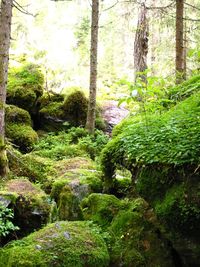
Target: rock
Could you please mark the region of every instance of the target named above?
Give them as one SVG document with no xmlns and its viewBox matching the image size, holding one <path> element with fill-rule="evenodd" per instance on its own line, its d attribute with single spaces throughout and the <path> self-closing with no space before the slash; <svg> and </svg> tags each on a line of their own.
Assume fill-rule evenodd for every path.
<svg viewBox="0 0 200 267">
<path fill-rule="evenodd" d="M 21 240 L 13 242 L 8 245 L 4 248 L 0 250 L 0 257 L 1 267 L 7 267 L 9 261 L 9 266 L 18 267 L 24 266 L 29 267 L 39 266 L 44 267 L 48 267 L 52 266 L 56 267 L 105 267 L 109 266 L 109 256 L 105 242 L 99 233 L 99 229 L 90 223 L 86 222 L 59 222 L 59 229 L 53 224 L 48 225 L 43 229 L 36 232 Z"/>
<path fill-rule="evenodd" d="M 48 197 L 42 190 L 37 188 L 30 182 L 26 179 L 16 179 L 5 182 L 1 187 L 0 190 L 0 197 L 3 202 L 14 210 L 14 216 L 13 223 L 21 229 L 17 234 L 18 237 L 24 236 L 29 233 L 37 229 L 41 228 L 42 225 L 46 224 L 49 218 L 51 208 L 51 204 L 49 202 Z"/>
<path fill-rule="evenodd" d="M 81 204 L 83 211 L 83 215 L 85 219 L 93 221 L 103 227 L 104 231 L 108 233 L 109 239 L 109 250 L 111 261 L 110 266 L 120 267 L 122 266 L 127 267 L 132 266 L 137 267 L 144 266 L 153 267 L 157 266 L 168 267 L 173 267 L 175 266 L 173 257 L 171 252 L 173 248 L 170 245 L 168 241 L 164 238 L 159 229 L 159 225 L 153 210 L 149 208 L 149 205 L 143 199 L 139 198 L 129 201 L 127 199 L 122 201 L 111 195 L 99 194 L 91 194 L 88 198 L 84 199 Z"/>
</svg>

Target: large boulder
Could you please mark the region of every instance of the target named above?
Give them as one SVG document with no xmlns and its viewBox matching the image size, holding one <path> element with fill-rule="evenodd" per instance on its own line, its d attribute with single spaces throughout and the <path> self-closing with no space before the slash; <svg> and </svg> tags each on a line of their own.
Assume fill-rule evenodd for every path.
<svg viewBox="0 0 200 267">
<path fill-rule="evenodd" d="M 64 220 L 76 220 L 82 218 L 82 213 L 80 207 L 80 203 L 84 197 L 88 196 L 91 192 L 101 192 L 102 190 L 101 172 L 100 172 L 95 169 L 95 164 L 91 160 L 78 157 L 71 159 L 67 160 L 63 160 L 59 162 L 55 165 L 57 172 L 57 178 L 55 178 L 52 184 L 51 194 L 51 198 L 55 200 L 57 204 L 58 208 L 58 213 L 59 219 Z"/>
<path fill-rule="evenodd" d="M 109 246 L 109 251 L 111 259 L 111 266 L 120 267 L 120 266 L 129 267 L 137 267 L 144 266 L 153 267 L 157 266 L 168 267 L 176 266 L 174 262 L 175 260 L 172 252 L 176 253 L 167 240 L 163 236 L 160 231 L 158 222 L 154 213 L 147 203 L 143 199 L 139 198 L 129 201 L 127 199 L 122 201 L 111 195 L 101 194 L 91 194 L 88 198 L 84 199 L 81 204 L 84 218 L 88 220 L 91 220 L 98 224 L 108 233 L 107 235 Z"/>
<path fill-rule="evenodd" d="M 21 266 L 32 267 L 36 266 L 45 267 L 53 266 L 62 267 L 105 267 L 109 266 L 109 256 L 106 245 L 99 233 L 99 229 L 87 222 L 56 222 L 55 224 L 51 224 L 39 231 L 34 233 L 23 239 L 12 243 L 0 250 L 0 261 L 2 267 L 23 267 Z"/>
<path fill-rule="evenodd" d="M 47 223 L 49 219 L 51 207 L 48 196 L 40 189 L 38 188 L 26 179 L 22 178 L 10 180 L 2 184 L 0 190 L 0 204 L 6 207 L 13 209 L 14 213 L 13 223 L 21 229 L 17 233 L 18 237 L 24 236 L 33 231 L 37 229 L 41 228 L 41 226 Z"/>
<path fill-rule="evenodd" d="M 32 113 L 35 113 L 35 111 L 37 100 L 43 93 L 43 87 L 44 79 L 43 75 L 40 70 L 39 66 L 36 65 L 31 63 L 26 64 L 22 65 L 19 67 L 10 69 L 8 77 L 7 98 L 7 103 L 9 104 L 13 104 L 28 111 Z"/>
</svg>

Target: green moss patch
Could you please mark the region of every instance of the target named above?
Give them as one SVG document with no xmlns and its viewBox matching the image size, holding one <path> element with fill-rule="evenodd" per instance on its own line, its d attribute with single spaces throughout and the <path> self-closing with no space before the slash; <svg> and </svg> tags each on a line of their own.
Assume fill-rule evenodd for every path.
<svg viewBox="0 0 200 267">
<path fill-rule="evenodd" d="M 31 126 L 32 123 L 31 120 L 30 114 L 25 110 L 13 105 L 6 105 L 5 112 L 5 119 L 6 123 L 22 123 Z"/>
<path fill-rule="evenodd" d="M 26 64 L 16 68 L 10 69 L 8 77 L 7 98 L 7 103 L 16 105 L 17 106 L 26 110 L 30 111 L 34 108 L 37 98 L 42 95 L 43 91 L 43 88 L 44 78 L 39 68 L 39 66 L 32 64 Z"/>
<path fill-rule="evenodd" d="M 80 203 L 82 199 L 88 195 L 93 192 L 102 192 L 102 187 L 101 174 L 95 170 L 76 169 L 72 169 L 67 171 L 60 177 L 56 179 L 52 184 L 51 197 L 57 202 L 59 218 L 64 219 L 73 220 L 82 218 L 82 213 L 80 207 Z"/>
<path fill-rule="evenodd" d="M 109 255 L 104 241 L 98 233 L 98 229 L 86 222 L 57 222 L 57 223 L 49 225 L 43 229 L 30 235 L 20 241 L 14 242 L 5 248 L 0 250 L 0 256 L 1 266 L 3 267 L 36 266 L 47 267 L 51 266 L 68 267 L 95 267 L 93 266 L 102 267 L 109 266 Z"/>
<path fill-rule="evenodd" d="M 84 199 L 81 204 L 83 211 L 84 219 L 91 220 L 100 225 L 106 231 L 104 234 L 107 238 L 108 246 L 111 259 L 111 266 L 123 266 L 127 267 L 132 266 L 152 266 L 150 267 L 161 266 L 166 267 L 174 265 L 171 253 L 171 248 L 168 243 L 159 230 L 159 225 L 154 213 L 147 203 L 143 199 L 139 198 L 129 201 L 127 199 L 122 201 L 112 195 L 98 194 L 91 194 L 88 198 Z"/>
<path fill-rule="evenodd" d="M 12 123 L 6 125 L 6 135 L 11 141 L 13 143 L 17 146 L 19 147 L 20 151 L 24 152 L 28 152 L 32 150 L 34 145 L 38 139 L 38 137 L 37 133 L 33 130 L 31 126 L 14 123 L 10 124 Z"/>
</svg>

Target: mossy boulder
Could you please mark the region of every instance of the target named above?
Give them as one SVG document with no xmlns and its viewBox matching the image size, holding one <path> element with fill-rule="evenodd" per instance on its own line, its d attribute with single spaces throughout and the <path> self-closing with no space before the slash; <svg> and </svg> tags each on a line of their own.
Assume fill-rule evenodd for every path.
<svg viewBox="0 0 200 267">
<path fill-rule="evenodd" d="M 115 266 L 117 267 L 122 266 L 126 267 L 133 266 L 148 266 L 152 267 L 157 266 L 164 266 L 162 267 L 175 266 L 171 252 L 173 249 L 162 235 L 160 231 L 158 222 L 154 213 L 147 203 L 143 199 L 139 198 L 129 201 L 127 199 L 122 201 L 112 195 L 100 194 L 91 194 L 88 198 L 84 199 L 81 204 L 83 211 L 84 219 L 91 220 L 100 225 L 106 231 L 108 240 L 110 257 L 111 257 L 111 266 Z"/>
<path fill-rule="evenodd" d="M 21 66 L 17 68 L 14 68 L 10 69 L 8 77 L 7 98 L 7 103 L 9 104 L 13 104 L 30 112 L 31 112 L 35 109 L 37 100 L 43 93 L 43 87 L 44 79 L 43 75 L 40 70 L 39 66 L 29 63 Z"/>
<path fill-rule="evenodd" d="M 41 228 L 42 225 L 46 224 L 49 218 L 51 205 L 50 204 L 48 196 L 40 189 L 38 188 L 26 179 L 22 178 L 20 179 L 16 179 L 10 180 L 2 184 L 0 190 L 0 203 L 7 206 L 7 207 L 11 207 L 14 211 L 14 216 L 13 223 L 21 229 L 17 234 L 18 237 L 24 236 L 29 233 L 37 229 Z"/>
<path fill-rule="evenodd" d="M 11 141 L 13 143 L 18 147 L 20 151 L 25 152 L 30 152 L 33 148 L 34 145 L 38 139 L 38 136 L 31 126 L 20 123 L 16 123 L 12 122 L 14 123 L 8 123 L 6 126 L 6 137 L 8 137 Z"/>
<path fill-rule="evenodd" d="M 82 91 L 77 90 L 68 95 L 65 100 L 63 104 L 63 108 L 64 112 L 65 120 L 69 121 L 73 126 L 76 126 L 85 125 L 86 121 L 87 114 L 88 100 Z"/>
<path fill-rule="evenodd" d="M 82 213 L 80 207 L 80 203 L 82 199 L 88 195 L 93 192 L 101 192 L 102 188 L 101 173 L 93 169 L 65 169 L 68 167 L 78 167 L 77 163 L 73 166 L 71 159 L 67 163 L 71 165 L 66 165 L 61 168 L 59 163 L 58 172 L 63 173 L 60 177 L 56 178 L 52 184 L 51 197 L 56 201 L 58 208 L 58 213 L 61 220 L 65 219 L 70 220 L 76 220 L 82 218 Z"/>
<path fill-rule="evenodd" d="M 123 206 L 122 202 L 116 197 L 112 195 L 104 194 L 94 193 L 89 195 L 89 197 L 85 198 L 81 203 L 83 214 L 85 220 L 91 220 L 103 227 L 108 227 L 112 220 Z"/>
<path fill-rule="evenodd" d="M 68 267 L 105 267 L 109 266 L 109 255 L 105 244 L 99 233 L 99 229 L 87 222 L 56 222 L 55 224 L 51 224 L 41 230 L 30 235 L 22 240 L 13 242 L 4 248 L 0 250 L 0 261 L 2 267 L 19 267 L 23 266 L 30 267 L 36 266 L 47 267 L 51 266 Z"/>
<path fill-rule="evenodd" d="M 65 120 L 62 118 L 64 118 L 63 111 L 63 103 L 61 102 L 53 102 L 53 101 L 42 107 L 39 111 L 39 128 L 44 130 L 48 132 L 55 131 L 60 131 L 66 128 L 64 124 Z"/>
<path fill-rule="evenodd" d="M 30 126 L 32 125 L 32 123 L 30 115 L 27 111 L 18 107 L 14 105 L 6 105 L 5 110 L 5 118 L 6 124 L 14 123 L 19 124 L 17 123 L 24 124 Z"/>
</svg>

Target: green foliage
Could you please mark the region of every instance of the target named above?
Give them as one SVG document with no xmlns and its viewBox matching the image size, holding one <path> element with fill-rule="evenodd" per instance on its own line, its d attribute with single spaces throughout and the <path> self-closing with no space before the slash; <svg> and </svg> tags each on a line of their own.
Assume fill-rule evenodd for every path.
<svg viewBox="0 0 200 267">
<path fill-rule="evenodd" d="M 100 230 L 95 226 L 88 222 L 57 222 L 57 223 L 49 225 L 40 231 L 36 232 L 21 240 L 11 243 L 3 249 L 0 250 L 0 261 L 2 267 L 20 267 L 24 266 L 29 267 L 37 266 L 46 267 L 50 266 L 73 267 L 91 267 L 95 266 L 100 267 L 105 267 L 109 266 L 109 255 L 105 244 L 99 233 Z"/>
<path fill-rule="evenodd" d="M 141 122 L 134 125 L 130 123 L 128 128 L 125 124 L 125 131 L 120 134 L 109 143 L 108 144 L 103 151 L 102 156 L 102 162 L 109 174 L 110 165 L 114 166 L 118 163 L 124 165 L 131 170 L 135 166 L 139 167 L 154 163 L 171 164 L 180 165 L 186 163 L 190 163 L 199 164 L 199 143 L 200 137 L 199 132 L 200 96 L 199 92 L 179 104 L 166 113 L 160 116 L 150 116 L 148 122 Z"/>
<path fill-rule="evenodd" d="M 28 177 L 29 180 L 33 182 L 38 182 L 44 184 L 47 180 L 49 175 L 55 175 L 55 173 L 52 166 L 53 166 L 53 162 L 49 159 L 38 156 L 31 153 L 29 154 L 22 155 L 18 150 L 14 149 L 10 146 L 7 150 L 8 153 L 9 165 L 10 170 L 13 175 L 19 177 L 21 176 Z"/>
<path fill-rule="evenodd" d="M 144 72 L 146 73 L 139 73 L 140 75 L 135 82 L 131 82 L 124 79 L 121 80 L 117 83 L 122 86 L 126 86 L 130 94 L 129 96 L 123 97 L 120 99 L 119 104 L 120 104 L 125 101 L 126 103 L 139 108 L 138 112 L 160 112 L 166 109 L 169 105 L 171 101 L 167 98 L 167 91 L 166 80 L 160 77 L 148 76 L 146 84 L 143 80 L 141 76 L 143 75 L 147 75 L 147 71 Z"/>
<path fill-rule="evenodd" d="M 10 69 L 8 78 L 7 99 L 7 103 L 12 104 L 13 104 L 22 108 L 29 111 L 35 106 L 35 102 L 39 96 L 41 96 L 43 92 L 43 86 L 44 78 L 40 70 L 39 66 L 31 63 L 29 64 L 25 64 L 17 68 L 14 68 Z"/>
<path fill-rule="evenodd" d="M 94 136 L 88 135 L 80 139 L 78 145 L 79 147 L 88 153 L 91 158 L 92 159 L 93 159 L 100 154 L 100 153 L 107 143 L 109 139 L 102 131 L 98 130 L 96 130 Z"/>
<path fill-rule="evenodd" d="M 1 205 L 0 206 L 0 239 L 2 236 L 4 237 L 10 233 L 11 232 L 19 229 L 19 227 L 15 226 L 12 221 L 13 217 L 14 217 L 13 210 L 9 208 L 5 207 Z"/>
<path fill-rule="evenodd" d="M 98 155 L 107 142 L 108 141 L 108 137 L 98 130 L 95 131 L 95 135 L 93 137 L 89 135 L 85 129 L 80 127 L 71 127 L 67 132 L 51 133 L 41 138 L 35 146 L 34 154 L 39 155 L 44 157 L 48 157 L 55 160 L 60 160 L 66 158 L 81 156 L 91 156 L 94 160 L 94 157 Z"/>
<path fill-rule="evenodd" d="M 197 75 L 187 80 L 181 84 L 171 88 L 168 93 L 169 99 L 173 100 L 175 102 L 186 99 L 188 97 L 195 93 L 199 92 L 200 84 L 200 75 Z"/>
<path fill-rule="evenodd" d="M 19 147 L 20 151 L 25 152 L 27 152 L 31 151 L 34 145 L 38 139 L 38 137 L 37 133 L 33 130 L 31 126 L 27 125 L 24 125 L 20 123 L 19 124 L 15 123 L 11 123 L 6 125 L 6 135 L 11 141 L 13 143 L 18 147 Z"/>
</svg>

